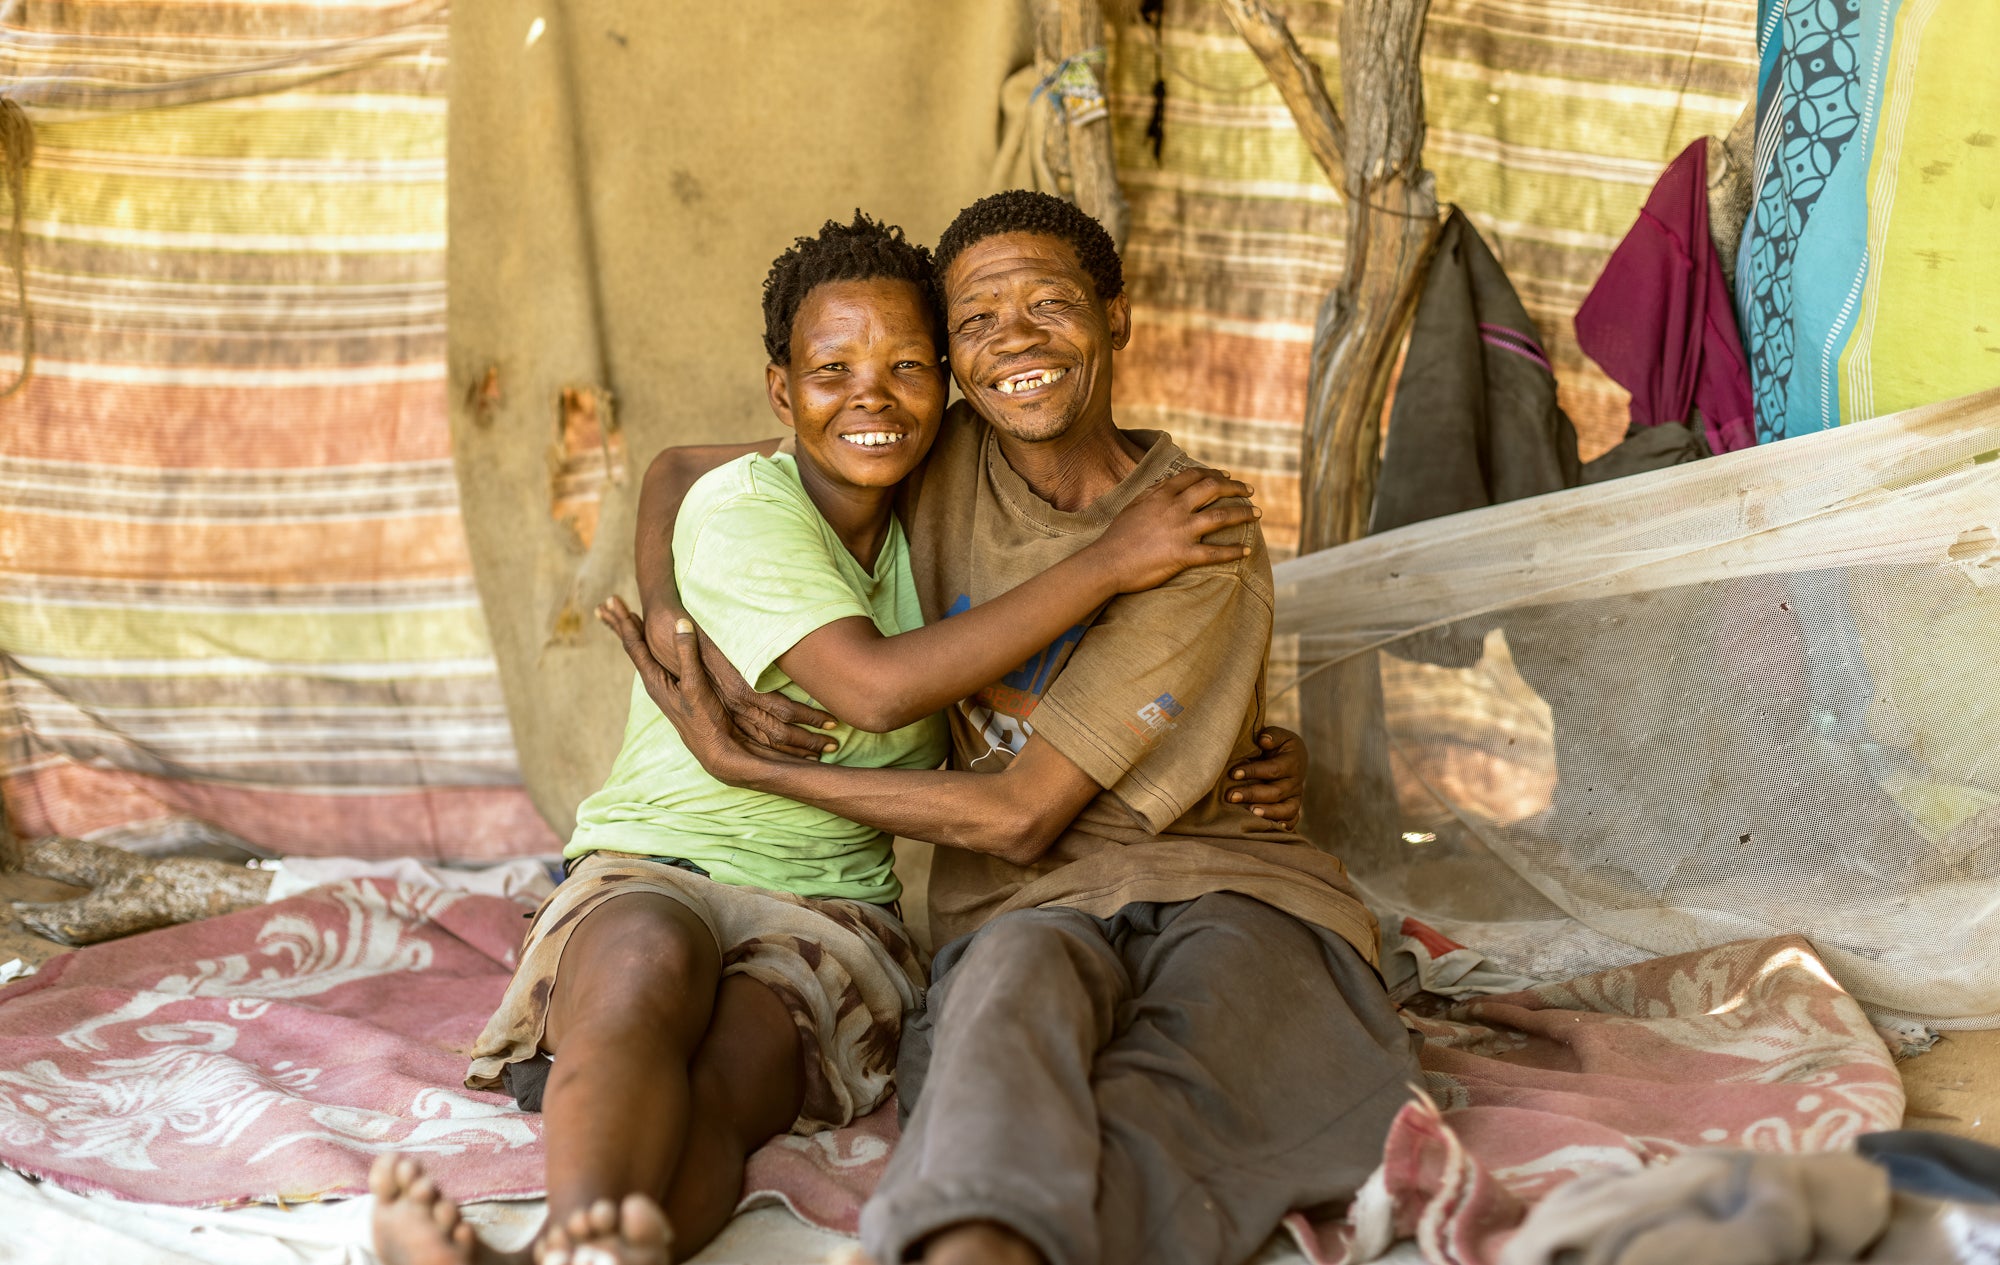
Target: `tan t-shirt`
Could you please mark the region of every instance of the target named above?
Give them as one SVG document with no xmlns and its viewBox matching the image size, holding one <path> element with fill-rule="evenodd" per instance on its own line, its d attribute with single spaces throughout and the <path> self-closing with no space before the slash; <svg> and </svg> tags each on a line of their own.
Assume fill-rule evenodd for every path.
<svg viewBox="0 0 2000 1265">
<path fill-rule="evenodd" d="M 1160 588 L 1119 597 L 1004 679 L 949 710 L 955 769 L 989 772 L 1003 769 L 1036 733 L 1103 787 L 1039 863 L 1027 868 L 950 847 L 937 849 L 930 884 L 931 925 L 938 944 L 969 931 L 1001 911 L 1048 905 L 1072 906 L 1101 918 L 1132 902 L 1179 902 L 1220 890 L 1245 894 L 1341 935 L 1372 965 L 1377 959 L 1376 921 L 1356 897 L 1338 860 L 1223 798 L 1227 766 L 1256 750 L 1252 736 L 1262 723 L 1262 682 L 1272 620 L 1272 568 L 1255 524 L 1211 538 L 1216 543 L 1251 543 L 1256 551 L 1240 563 L 1192 568 Z M 1127 503 L 1150 486 L 1193 463 L 1167 436 L 1156 432 L 1126 432 L 1145 455 L 1135 470 L 1099 502 L 1076 514 L 1059 511 L 1037 496 L 1007 463 L 990 428 L 962 403 L 955 405 L 904 508 L 915 584 L 927 623 L 949 617 L 1034 577 L 1095 539 Z"/>
</svg>

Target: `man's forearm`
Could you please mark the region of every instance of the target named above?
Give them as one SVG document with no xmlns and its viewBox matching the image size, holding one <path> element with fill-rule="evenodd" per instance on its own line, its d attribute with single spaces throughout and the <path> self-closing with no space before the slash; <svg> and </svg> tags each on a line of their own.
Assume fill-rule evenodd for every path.
<svg viewBox="0 0 2000 1265">
<path fill-rule="evenodd" d="M 1018 768 L 994 775 L 940 770 L 872 769 L 758 758 L 724 780 L 818 807 L 854 822 L 909 838 L 999 857 L 1017 864 L 1028 864 L 1042 855 L 1098 788 L 1079 775 L 1069 778 L 1023 779 Z M 1028 780 L 1057 783 L 1038 794 L 1024 793 Z"/>
<path fill-rule="evenodd" d="M 635 533 L 635 569 L 642 618 L 659 618 L 664 611 L 677 617 L 681 610 L 673 570 L 672 536 L 678 513 L 691 481 L 683 477 L 671 449 L 661 453 L 649 467 L 642 483 Z"/>
<path fill-rule="evenodd" d="M 643 618 L 649 620 L 661 617 L 677 618 L 683 613 L 674 576 L 672 540 L 679 511 L 693 483 L 710 470 L 754 451 L 769 456 L 781 443 L 777 438 L 751 444 L 686 446 L 664 449 L 650 464 L 642 482 L 635 533 L 635 571 Z"/>
</svg>

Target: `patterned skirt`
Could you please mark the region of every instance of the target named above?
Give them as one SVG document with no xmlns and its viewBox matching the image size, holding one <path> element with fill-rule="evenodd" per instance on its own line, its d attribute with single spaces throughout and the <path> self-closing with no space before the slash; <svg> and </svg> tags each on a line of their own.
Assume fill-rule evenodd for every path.
<svg viewBox="0 0 2000 1265">
<path fill-rule="evenodd" d="M 609 899 L 632 892 L 654 893 L 683 903 L 709 927 L 720 949 L 724 975 L 744 974 L 766 985 L 786 1004 L 813 1056 L 805 1059 L 806 1093 L 794 1133 L 807 1134 L 842 1126 L 874 1109 L 890 1092 L 904 1013 L 922 1005 L 925 976 L 919 952 L 900 921 L 884 906 L 839 899 L 812 899 L 777 891 L 724 884 L 657 859 L 600 851 L 583 858 L 534 916 L 513 981 L 476 1043 L 465 1083 L 471 1089 L 499 1090 L 507 1064 L 539 1059 L 550 999 L 566 942 L 588 914 Z"/>
</svg>

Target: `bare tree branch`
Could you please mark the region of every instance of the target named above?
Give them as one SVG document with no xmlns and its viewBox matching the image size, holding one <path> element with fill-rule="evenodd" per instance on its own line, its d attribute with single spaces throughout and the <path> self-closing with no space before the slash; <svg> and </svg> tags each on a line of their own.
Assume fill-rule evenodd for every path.
<svg viewBox="0 0 2000 1265">
<path fill-rule="evenodd" d="M 1335 111 L 1318 70 L 1304 55 L 1281 18 L 1261 0 L 1222 0 L 1230 19 L 1259 58 L 1293 114 L 1306 144 L 1345 199 L 1348 221 L 1344 277 L 1322 306 L 1315 333 L 1300 453 L 1301 553 L 1337 546 L 1366 534 L 1379 475 L 1382 414 L 1397 353 L 1411 319 L 1439 226 L 1433 179 L 1420 163 L 1425 132 L 1420 53 L 1429 0 L 1345 0 L 1341 18 L 1341 73 L 1345 123 Z M 1344 850 L 1379 845 L 1377 823 L 1395 820 L 1396 795 L 1387 746 L 1379 668 L 1373 655 L 1350 659 L 1307 683 L 1302 701 L 1322 776 L 1308 784 L 1306 814 L 1323 842 Z"/>
<path fill-rule="evenodd" d="M 1346 177 L 1343 155 L 1347 145 L 1345 125 L 1330 97 L 1319 68 L 1301 50 L 1283 18 L 1261 0 L 1222 0 L 1222 7 L 1237 31 L 1265 66 L 1268 75 L 1289 108 L 1311 153 L 1337 188 L 1345 187 Z"/>
</svg>

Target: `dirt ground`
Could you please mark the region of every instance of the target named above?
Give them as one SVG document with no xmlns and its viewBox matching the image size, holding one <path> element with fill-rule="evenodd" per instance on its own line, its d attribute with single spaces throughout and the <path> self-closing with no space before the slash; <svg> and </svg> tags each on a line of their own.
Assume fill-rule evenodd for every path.
<svg viewBox="0 0 2000 1265">
<path fill-rule="evenodd" d="M 1900 1064 L 1908 1100 L 1906 1126 L 1934 1130 L 2000 1145 L 2000 1030 L 1948 1032 L 1930 1052 Z M 0 964 L 17 957 L 35 965 L 65 950 L 27 931 L 13 916 L 10 901 L 57 901 L 81 894 L 81 889 L 25 875 L 0 873 Z M 921 864 L 928 857 L 910 856 L 904 860 Z"/>
</svg>

